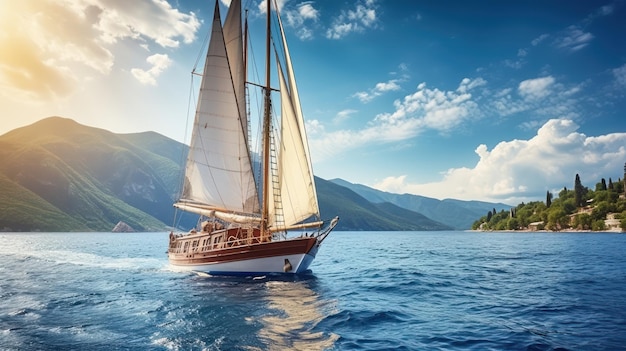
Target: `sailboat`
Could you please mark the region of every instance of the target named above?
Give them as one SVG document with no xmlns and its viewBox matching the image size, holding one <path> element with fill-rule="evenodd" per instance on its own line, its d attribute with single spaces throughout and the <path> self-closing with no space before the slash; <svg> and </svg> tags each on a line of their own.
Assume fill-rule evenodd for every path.
<svg viewBox="0 0 626 351">
<path fill-rule="evenodd" d="M 265 39 L 265 84 L 255 84 L 247 81 L 247 33 L 243 25 L 240 0 L 232 0 L 223 26 L 220 15 L 219 0 L 216 0 L 211 34 L 204 67 L 180 199 L 173 205 L 178 209 L 200 215 L 199 227 L 185 233 L 170 233 L 168 256 L 170 264 L 178 268 L 211 274 L 251 274 L 284 273 L 292 274 L 306 272 L 314 259 L 322 243 L 337 224 L 338 216 L 328 220 L 321 220 L 304 121 L 290 55 L 278 9 L 274 10 L 276 22 L 272 21 L 272 0 L 267 1 L 267 35 Z M 254 173 L 255 164 L 250 146 L 248 112 L 247 89 L 250 84 L 262 89 L 263 99 L 260 133 L 262 139 L 260 170 Z M 271 53 L 275 53 L 276 73 L 279 88 L 272 87 Z M 273 108 L 280 105 L 280 119 L 274 122 Z M 272 25 L 278 28 L 276 38 L 271 38 Z M 278 105 L 273 100 L 272 91 L 281 98 Z"/>
</svg>

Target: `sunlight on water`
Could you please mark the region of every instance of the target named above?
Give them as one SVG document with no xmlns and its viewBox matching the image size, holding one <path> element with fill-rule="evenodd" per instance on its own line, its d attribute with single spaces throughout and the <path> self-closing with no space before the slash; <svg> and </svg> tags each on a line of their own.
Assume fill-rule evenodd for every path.
<svg viewBox="0 0 626 351">
<path fill-rule="evenodd" d="M 316 332 L 312 331 L 322 319 L 329 313 L 334 313 L 336 301 L 323 301 L 320 296 L 306 286 L 306 282 L 268 281 L 265 285 L 267 292 L 266 299 L 268 303 L 268 315 L 261 317 L 260 321 L 263 326 L 258 333 L 259 338 L 265 342 L 267 350 L 325 350 L 331 348 L 338 337 L 335 333 Z"/>
</svg>

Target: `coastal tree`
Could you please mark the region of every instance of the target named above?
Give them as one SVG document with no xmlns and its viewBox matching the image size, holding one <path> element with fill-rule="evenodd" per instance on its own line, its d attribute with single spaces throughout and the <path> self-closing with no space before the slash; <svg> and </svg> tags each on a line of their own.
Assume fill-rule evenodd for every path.
<svg viewBox="0 0 626 351">
<path fill-rule="evenodd" d="M 616 193 L 620 194 L 624 192 L 624 184 L 620 178 L 617 179 L 619 180 L 615 183 L 614 184 L 614 189 Z"/>
<path fill-rule="evenodd" d="M 611 178 L 609 178 L 608 189 L 610 190 L 614 190 L 614 186 Z"/>
<path fill-rule="evenodd" d="M 579 174 L 576 174 L 575 179 L 574 192 L 575 190 L 575 204 L 578 208 L 583 206 L 583 193 L 584 189 L 581 182 Z"/>
<path fill-rule="evenodd" d="M 572 224 L 575 229 L 584 230 L 590 230 L 592 226 L 592 220 L 590 215 L 586 213 L 582 213 L 575 216 Z"/>
<path fill-rule="evenodd" d="M 606 230 L 606 228 L 604 220 L 594 220 L 592 224 L 592 230 L 595 231 L 601 231 Z"/>
<path fill-rule="evenodd" d="M 599 201 L 595 206 L 592 211 L 591 214 L 591 218 L 595 221 L 599 220 L 603 220 L 606 217 L 607 213 L 612 212 L 612 208 L 611 204 L 607 201 Z"/>
<path fill-rule="evenodd" d="M 546 227 L 550 230 L 557 231 L 566 228 L 568 223 L 569 218 L 561 206 L 552 206 L 548 211 L 548 219 Z"/>
<path fill-rule="evenodd" d="M 551 192 L 548 189 L 546 196 L 546 207 L 548 207 L 548 209 L 551 205 L 553 196 Z"/>
<path fill-rule="evenodd" d="M 519 227 L 519 222 L 517 218 L 513 217 L 511 217 L 507 222 L 507 229 L 510 230 L 517 230 Z"/>
</svg>

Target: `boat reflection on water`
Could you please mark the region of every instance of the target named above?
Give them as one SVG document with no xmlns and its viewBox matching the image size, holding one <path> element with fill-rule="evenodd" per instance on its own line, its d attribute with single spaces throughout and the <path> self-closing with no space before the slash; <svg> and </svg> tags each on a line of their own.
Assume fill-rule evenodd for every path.
<svg viewBox="0 0 626 351">
<path fill-rule="evenodd" d="M 315 331 L 317 324 L 326 317 L 336 313 L 336 301 L 322 300 L 319 295 L 310 288 L 307 281 L 286 282 L 282 281 L 266 281 L 268 307 L 270 314 L 261 317 L 259 321 L 262 326 L 258 333 L 259 339 L 266 344 L 265 350 L 324 350 L 332 348 L 339 336 L 333 333 Z"/>
</svg>

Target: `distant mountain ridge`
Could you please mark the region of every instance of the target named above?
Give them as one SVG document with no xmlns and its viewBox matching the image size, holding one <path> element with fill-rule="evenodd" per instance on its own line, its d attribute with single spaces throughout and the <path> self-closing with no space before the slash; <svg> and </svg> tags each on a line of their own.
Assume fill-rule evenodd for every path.
<svg viewBox="0 0 626 351">
<path fill-rule="evenodd" d="M 50 117 L 25 127 L 19 128 L 0 136 L 0 231 L 110 231 L 121 221 L 138 231 L 163 231 L 174 223 L 175 210 L 172 205 L 177 198 L 188 146 L 154 132 L 118 134 L 105 130 L 82 125 L 70 119 L 59 117 Z M 320 209 L 323 219 L 329 219 L 336 215 L 341 216 L 337 230 L 368 230 L 372 231 L 395 230 L 451 230 L 450 221 L 446 216 L 432 216 L 417 210 L 419 206 L 407 207 L 400 195 L 389 194 L 344 182 L 345 186 L 316 177 Z M 184 213 L 175 224 L 186 231 L 196 224 L 197 216 Z M 486 210 L 472 216 L 475 220 L 485 214 Z M 415 199 L 408 198 L 409 203 Z"/>
<path fill-rule="evenodd" d="M 449 199 L 440 200 L 417 195 L 407 194 L 398 194 L 390 193 L 371 188 L 364 185 L 351 183 L 342 179 L 333 179 L 329 181 L 352 190 L 367 200 L 375 204 L 384 203 L 390 203 L 405 209 L 420 213 L 429 218 L 441 223 L 445 223 L 457 230 L 466 230 L 471 228 L 473 222 L 495 208 L 499 211 L 503 209 L 508 211 L 512 206 L 500 203 L 494 203 L 479 201 L 468 201 Z"/>
</svg>

